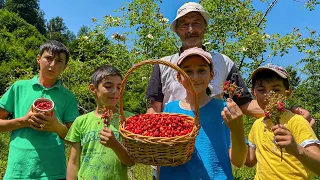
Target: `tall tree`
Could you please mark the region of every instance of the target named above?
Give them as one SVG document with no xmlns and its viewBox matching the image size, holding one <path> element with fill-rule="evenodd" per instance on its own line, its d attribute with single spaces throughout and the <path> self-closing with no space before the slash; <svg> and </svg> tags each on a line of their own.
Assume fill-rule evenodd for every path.
<svg viewBox="0 0 320 180">
<path fill-rule="evenodd" d="M 4 7 L 4 0 L 0 0 L 0 9 L 3 9 Z"/>
<path fill-rule="evenodd" d="M 86 36 L 89 34 L 90 30 L 91 29 L 87 26 L 83 25 L 80 29 L 77 34 L 77 37 Z"/>
<path fill-rule="evenodd" d="M 47 23 L 48 33 L 53 32 L 58 32 L 62 33 L 62 34 L 66 32 L 67 28 L 65 24 L 63 19 L 61 17 L 57 16 L 58 17 L 55 17 L 49 20 L 48 25 Z"/>
<path fill-rule="evenodd" d="M 49 20 L 49 21 L 47 24 L 47 28 L 48 32 L 47 35 L 49 39 L 54 39 L 59 41 L 65 44 L 69 44 L 71 42 L 75 39 L 75 36 L 73 32 L 69 30 L 68 29 L 64 22 L 64 21 L 61 17 L 57 16 Z"/>
<path fill-rule="evenodd" d="M 40 8 L 39 4 L 39 0 L 6 0 L 5 7 L 5 9 L 10 10 L 8 11 L 14 12 L 16 13 L 30 24 L 35 26 L 41 34 L 45 34 L 46 33 L 45 24 L 44 13 Z"/>
<path fill-rule="evenodd" d="M 289 74 L 290 78 L 290 83 L 292 87 L 293 91 L 294 90 L 298 87 L 301 82 L 301 78 L 298 75 L 298 69 L 296 69 L 291 65 L 287 67 L 286 66 L 286 70 Z"/>
<path fill-rule="evenodd" d="M 38 66 L 36 61 L 36 57 L 39 50 L 39 46 L 46 40 L 44 36 L 40 34 L 38 30 L 16 14 L 5 10 L 4 11 L 0 10 L 0 78 L 0 95 L 4 94 L 5 90 L 9 86 L 18 79 L 28 78 L 34 74 L 37 74 L 38 70 Z"/>
</svg>

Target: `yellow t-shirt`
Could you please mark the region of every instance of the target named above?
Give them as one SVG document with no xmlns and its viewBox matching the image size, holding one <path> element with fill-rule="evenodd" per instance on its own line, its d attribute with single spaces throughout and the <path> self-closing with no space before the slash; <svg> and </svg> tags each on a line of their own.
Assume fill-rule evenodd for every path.
<svg viewBox="0 0 320 180">
<path fill-rule="evenodd" d="M 292 180 L 309 179 L 313 179 L 313 175 L 311 171 L 306 168 L 297 158 L 290 154 L 286 152 L 285 148 L 282 148 L 282 162 L 281 159 L 281 152 L 279 147 L 275 145 L 274 140 L 274 134 L 271 130 L 272 124 L 272 120 L 264 120 L 264 118 L 259 118 L 261 119 L 256 120 L 252 127 L 248 137 L 249 143 L 257 149 L 255 151 L 257 162 L 255 180 L 277 179 Z M 287 111 L 281 115 L 280 119 L 280 123 L 285 125 L 290 131 L 294 138 L 297 143 L 303 147 L 315 143 L 319 144 L 320 143 L 316 136 L 314 132 L 308 123 L 302 116 L 295 114 L 290 111 Z"/>
</svg>

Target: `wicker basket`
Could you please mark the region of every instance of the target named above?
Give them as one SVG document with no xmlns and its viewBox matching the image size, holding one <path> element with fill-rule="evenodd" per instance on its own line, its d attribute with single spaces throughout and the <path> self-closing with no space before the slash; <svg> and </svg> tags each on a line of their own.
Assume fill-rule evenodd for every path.
<svg viewBox="0 0 320 180">
<path fill-rule="evenodd" d="M 196 96 L 195 89 L 192 82 L 187 74 L 177 66 L 169 62 L 161 60 L 147 60 L 139 63 L 132 67 L 126 74 L 121 84 L 119 105 L 120 117 L 121 118 L 120 122 L 119 131 L 122 137 L 123 143 L 131 157 L 138 163 L 149 165 L 160 166 L 175 166 L 186 163 L 191 158 L 194 148 L 195 139 L 199 132 L 200 127 L 199 116 L 199 107 L 198 100 Z M 187 121 L 192 121 L 194 125 L 193 130 L 188 134 L 183 136 L 169 137 L 155 137 L 145 136 L 133 133 L 125 130 L 126 123 L 126 119 L 124 115 L 123 106 L 123 95 L 125 87 L 126 82 L 129 76 L 133 71 L 142 66 L 148 64 L 162 64 L 170 67 L 176 70 L 188 80 L 189 87 L 191 87 L 194 94 L 195 102 L 195 107 L 194 118 L 185 115 L 177 114 L 182 117 L 187 118 Z"/>
</svg>

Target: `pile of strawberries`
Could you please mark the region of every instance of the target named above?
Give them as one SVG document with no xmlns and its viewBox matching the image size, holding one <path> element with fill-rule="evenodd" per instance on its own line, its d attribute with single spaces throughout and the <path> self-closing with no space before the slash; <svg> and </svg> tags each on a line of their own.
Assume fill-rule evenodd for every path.
<svg viewBox="0 0 320 180">
<path fill-rule="evenodd" d="M 194 124 L 192 121 L 187 121 L 185 117 L 177 115 L 165 114 L 139 114 L 141 115 L 136 115 L 129 118 L 126 125 L 125 130 L 129 131 L 133 133 L 138 134 L 145 136 L 158 137 L 171 137 L 182 136 L 188 134 L 193 130 Z"/>
<path fill-rule="evenodd" d="M 39 101 L 35 103 L 35 107 L 39 109 L 40 110 L 47 111 L 45 110 L 50 110 L 52 108 L 52 104 L 50 102 L 44 101 Z"/>
</svg>

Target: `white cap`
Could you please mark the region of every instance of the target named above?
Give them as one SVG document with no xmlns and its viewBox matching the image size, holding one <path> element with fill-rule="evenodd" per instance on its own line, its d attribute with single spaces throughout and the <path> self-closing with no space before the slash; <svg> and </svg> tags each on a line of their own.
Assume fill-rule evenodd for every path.
<svg viewBox="0 0 320 180">
<path fill-rule="evenodd" d="M 204 9 L 200 4 L 194 2 L 190 2 L 183 5 L 177 10 L 177 13 L 176 17 L 171 24 L 170 29 L 175 32 L 176 30 L 176 23 L 177 19 L 178 19 L 183 16 L 187 14 L 187 13 L 194 12 L 199 12 L 203 17 L 206 22 L 206 24 L 208 24 L 210 17 L 209 13 L 205 10 Z"/>
</svg>

